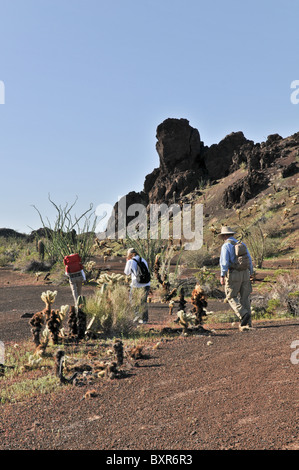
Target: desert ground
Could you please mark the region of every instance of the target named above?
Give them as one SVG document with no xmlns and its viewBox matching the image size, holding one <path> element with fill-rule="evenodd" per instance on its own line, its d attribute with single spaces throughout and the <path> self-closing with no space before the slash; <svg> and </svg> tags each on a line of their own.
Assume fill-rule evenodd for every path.
<svg viewBox="0 0 299 470">
<path fill-rule="evenodd" d="M 204 325 L 207 334 L 164 336 L 154 343 L 149 343 L 142 357 L 119 379 L 97 381 L 92 387 L 94 393 L 88 397 L 86 387 L 63 385 L 54 393 L 27 398 L 19 402 L 0 405 L 0 450 L 93 450 L 114 451 L 145 450 L 149 451 L 252 450 L 299 450 L 299 408 L 298 377 L 299 365 L 293 344 L 299 337 L 299 317 L 279 321 L 259 320 L 253 322 L 254 329 L 240 333 L 237 323 L 219 323 Z M 0 340 L 6 345 L 20 344 L 30 339 L 30 327 L 24 314 L 41 310 L 40 294 L 47 288 L 42 281 L 36 282 L 31 274 L 25 274 L 6 268 L 0 268 Z M 149 307 L 149 323 L 139 328 L 156 330 L 174 326 L 174 317 L 170 316 L 167 304 L 151 303 Z M 70 287 L 66 285 L 57 286 L 51 285 L 51 289 L 57 289 L 60 304 L 71 303 Z M 208 299 L 208 310 L 227 312 L 229 308 L 222 300 Z M 83 286 L 84 296 L 93 290 L 91 286 Z M 0 379 L 0 390 L 5 388 L 5 376 Z M 116 271 L 122 272 L 121 262 L 117 260 Z"/>
</svg>

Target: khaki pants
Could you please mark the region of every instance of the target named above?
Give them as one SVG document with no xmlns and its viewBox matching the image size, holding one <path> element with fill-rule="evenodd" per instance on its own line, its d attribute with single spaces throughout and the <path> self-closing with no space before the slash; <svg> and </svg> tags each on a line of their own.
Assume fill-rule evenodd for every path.
<svg viewBox="0 0 299 470">
<path fill-rule="evenodd" d="M 225 290 L 226 298 L 229 304 L 234 311 L 240 320 L 249 312 L 250 318 L 248 323 L 251 325 L 251 312 L 250 295 L 252 291 L 252 287 L 250 279 L 250 274 L 249 270 L 239 271 L 234 270 L 230 270 L 227 274 L 225 278 Z"/>
<path fill-rule="evenodd" d="M 150 286 L 140 287 L 132 287 L 131 285 L 130 294 L 130 301 L 132 301 L 133 293 L 133 289 L 142 289 L 142 297 L 141 301 L 140 312 L 136 312 L 138 318 L 140 316 L 142 321 L 148 322 L 148 308 L 147 299 L 149 294 L 150 288 Z"/>
<path fill-rule="evenodd" d="M 80 275 L 72 276 L 72 274 L 69 278 L 69 281 L 71 289 L 75 304 L 74 305 L 76 308 L 77 306 L 77 300 L 79 296 L 80 296 L 82 292 L 82 287 L 83 277 L 80 273 Z"/>
</svg>

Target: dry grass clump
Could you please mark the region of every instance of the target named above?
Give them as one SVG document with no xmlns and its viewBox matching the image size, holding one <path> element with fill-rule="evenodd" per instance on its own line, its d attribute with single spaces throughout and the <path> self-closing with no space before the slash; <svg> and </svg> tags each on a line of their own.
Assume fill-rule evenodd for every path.
<svg viewBox="0 0 299 470">
<path fill-rule="evenodd" d="M 86 299 L 86 304 L 85 309 L 87 316 L 87 331 L 91 334 L 101 334 L 104 336 L 127 336 L 135 327 L 134 319 L 136 315 L 141 307 L 141 289 L 133 289 L 132 301 L 130 299 L 128 286 L 116 283 L 112 283 L 108 288 L 99 290 L 92 296 Z"/>
</svg>

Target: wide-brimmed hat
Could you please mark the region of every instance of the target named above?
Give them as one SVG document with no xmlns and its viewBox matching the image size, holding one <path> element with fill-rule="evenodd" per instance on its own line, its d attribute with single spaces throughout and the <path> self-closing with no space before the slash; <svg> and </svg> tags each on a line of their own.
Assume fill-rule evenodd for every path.
<svg viewBox="0 0 299 470">
<path fill-rule="evenodd" d="M 129 248 L 127 252 L 127 255 L 133 254 L 137 254 L 137 252 L 135 248 Z"/>
<path fill-rule="evenodd" d="M 228 226 L 223 226 L 221 227 L 221 231 L 219 235 L 219 236 L 226 235 L 232 235 L 236 233 L 236 231 L 235 231 Z"/>
</svg>

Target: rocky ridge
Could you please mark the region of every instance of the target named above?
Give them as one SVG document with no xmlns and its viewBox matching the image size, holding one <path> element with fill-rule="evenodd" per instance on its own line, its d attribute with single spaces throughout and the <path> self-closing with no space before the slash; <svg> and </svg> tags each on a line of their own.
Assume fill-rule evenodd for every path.
<svg viewBox="0 0 299 470">
<path fill-rule="evenodd" d="M 124 211 L 119 218 L 127 225 L 135 217 L 127 215 L 127 208 L 134 203 L 139 203 L 147 207 L 151 204 L 167 204 L 183 202 L 191 192 L 201 195 L 201 188 L 207 184 L 216 185 L 221 179 L 238 172 L 241 167 L 246 171 L 239 175 L 232 184 L 223 190 L 222 199 L 223 208 L 241 207 L 269 186 L 273 172 L 280 172 L 282 178 L 294 175 L 298 172 L 299 138 L 299 131 L 286 139 L 277 134 L 269 135 L 266 141 L 261 143 L 255 143 L 244 136 L 243 132 L 233 132 L 222 139 L 218 144 L 214 144 L 209 147 L 204 145 L 198 130 L 192 127 L 187 119 L 168 118 L 157 127 L 156 136 L 157 140 L 156 147 L 160 165 L 145 177 L 143 190 L 139 192 L 132 191 L 114 205 L 116 228 L 117 229 L 118 210 Z M 112 225 L 108 223 L 107 234 L 111 231 Z"/>
</svg>

